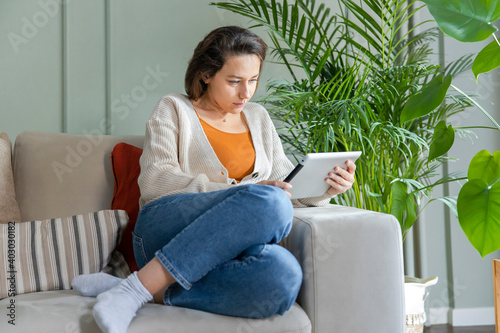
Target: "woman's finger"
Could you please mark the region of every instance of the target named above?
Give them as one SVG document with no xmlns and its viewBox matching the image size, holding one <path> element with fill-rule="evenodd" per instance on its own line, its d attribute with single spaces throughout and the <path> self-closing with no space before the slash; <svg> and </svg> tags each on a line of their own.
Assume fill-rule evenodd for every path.
<svg viewBox="0 0 500 333">
<path fill-rule="evenodd" d="M 286 182 L 280 181 L 275 181 L 265 180 L 258 183 L 257 184 L 274 186 L 277 187 L 281 188 L 284 190 L 288 190 L 292 188 L 292 185 Z"/>
<path fill-rule="evenodd" d="M 348 176 L 350 177 L 345 178 L 339 175 L 334 173 L 330 173 L 329 176 L 331 178 L 328 178 L 334 182 L 332 183 L 335 183 L 344 187 L 349 188 L 351 187 L 354 181 L 352 177 Z"/>
<path fill-rule="evenodd" d="M 356 164 L 350 160 L 347 160 L 346 162 L 347 170 L 349 173 L 353 175 L 355 172 L 356 168 Z"/>
<path fill-rule="evenodd" d="M 350 172 L 344 169 L 337 167 L 336 166 L 333 173 L 329 173 L 329 177 L 335 179 L 339 179 L 337 180 L 341 181 L 341 179 L 345 180 L 351 183 L 355 182 L 354 181 L 354 176 L 353 178 L 354 173 L 350 173 Z"/>
</svg>

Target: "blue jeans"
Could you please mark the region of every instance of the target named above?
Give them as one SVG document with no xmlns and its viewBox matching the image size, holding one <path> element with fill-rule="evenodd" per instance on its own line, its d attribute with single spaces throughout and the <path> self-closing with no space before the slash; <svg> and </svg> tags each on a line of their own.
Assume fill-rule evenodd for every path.
<svg viewBox="0 0 500 333">
<path fill-rule="evenodd" d="M 133 235 L 135 260 L 140 268 L 156 256 L 177 282 L 168 288 L 164 296 L 164 304 L 196 309 L 219 314 L 252 318 L 266 318 L 286 312 L 295 301 L 302 281 L 301 267 L 293 255 L 277 243 L 289 234 L 292 225 L 293 211 L 291 202 L 282 189 L 273 186 L 259 185 L 242 185 L 226 190 L 203 193 L 189 193 L 163 197 L 146 205 L 140 210 Z"/>
</svg>

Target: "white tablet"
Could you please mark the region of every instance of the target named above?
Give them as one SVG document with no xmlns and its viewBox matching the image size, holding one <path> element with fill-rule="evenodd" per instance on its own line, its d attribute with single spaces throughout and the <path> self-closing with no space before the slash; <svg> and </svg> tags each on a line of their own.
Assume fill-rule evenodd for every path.
<svg viewBox="0 0 500 333">
<path fill-rule="evenodd" d="M 328 177 L 328 173 L 333 171 L 336 166 L 346 169 L 345 161 L 350 160 L 354 163 L 361 154 L 361 151 L 355 151 L 351 152 L 340 152 L 318 153 L 308 153 L 303 159 L 283 181 L 288 182 L 292 185 L 292 189 L 288 190 L 292 195 L 292 199 L 321 196 L 327 191 L 330 186 L 324 180 Z"/>
</svg>

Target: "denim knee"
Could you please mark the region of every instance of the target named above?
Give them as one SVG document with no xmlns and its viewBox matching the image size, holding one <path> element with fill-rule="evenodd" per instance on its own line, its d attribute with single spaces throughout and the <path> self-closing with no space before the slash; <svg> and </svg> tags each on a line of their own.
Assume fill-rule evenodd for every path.
<svg viewBox="0 0 500 333">
<path fill-rule="evenodd" d="M 283 236 L 284 238 L 288 234 L 291 228 L 293 219 L 293 206 L 289 197 L 288 197 L 283 189 L 274 186 L 262 185 L 248 185 L 247 189 L 247 193 L 253 197 L 255 203 L 256 201 L 253 213 L 262 214 L 261 222 L 268 223 L 264 221 L 272 221 L 276 224 L 281 224 L 285 233 Z M 260 200 L 255 201 L 256 198 Z"/>
<path fill-rule="evenodd" d="M 277 245 L 272 245 L 271 251 L 265 255 L 267 256 L 266 262 L 273 268 L 269 270 L 264 269 L 265 272 L 274 272 L 274 274 L 267 274 L 260 282 L 262 292 L 253 294 L 252 307 L 255 309 L 250 313 L 249 317 L 254 318 L 268 318 L 277 314 L 282 315 L 294 304 L 298 295 L 302 282 L 303 276 L 301 266 L 292 254 L 287 250 Z"/>
</svg>

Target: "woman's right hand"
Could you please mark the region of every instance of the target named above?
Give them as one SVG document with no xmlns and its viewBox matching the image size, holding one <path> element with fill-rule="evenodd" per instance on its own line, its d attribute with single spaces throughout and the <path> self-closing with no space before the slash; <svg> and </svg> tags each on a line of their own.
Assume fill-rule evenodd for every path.
<svg viewBox="0 0 500 333">
<path fill-rule="evenodd" d="M 278 187 L 284 190 L 288 197 L 291 199 L 291 192 L 290 194 L 287 190 L 291 189 L 293 187 L 289 183 L 281 181 L 277 181 L 263 180 L 256 184 L 265 185 L 275 186 Z"/>
</svg>

